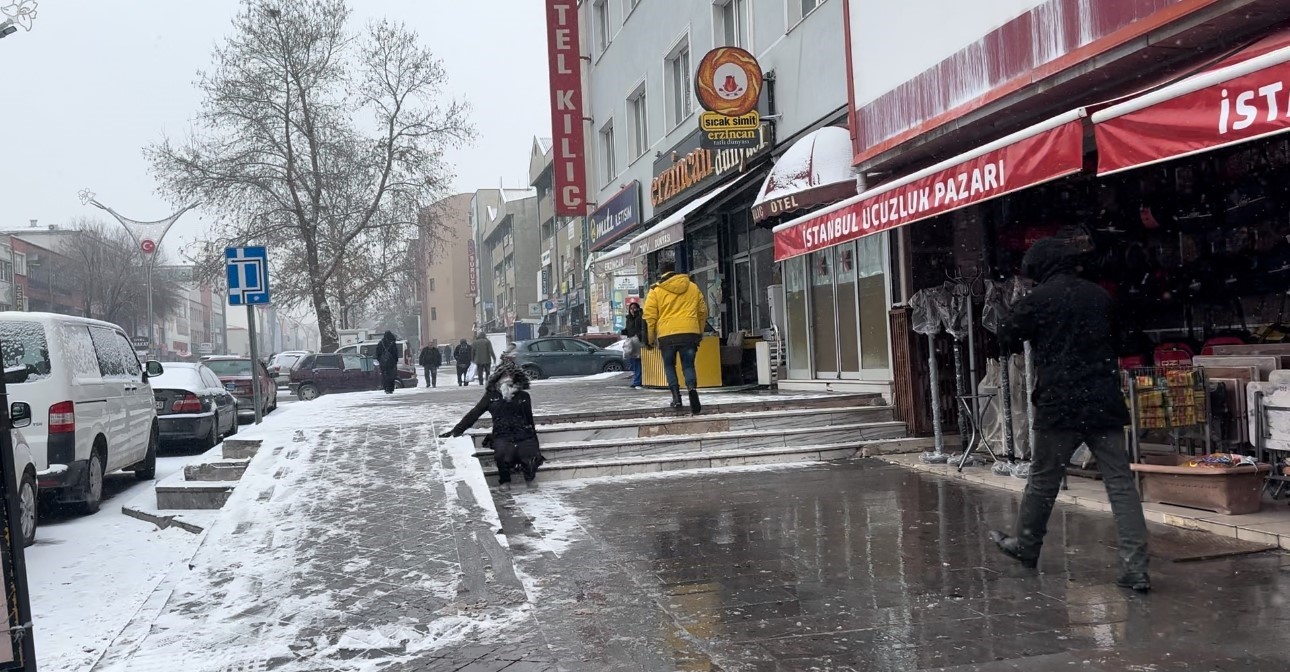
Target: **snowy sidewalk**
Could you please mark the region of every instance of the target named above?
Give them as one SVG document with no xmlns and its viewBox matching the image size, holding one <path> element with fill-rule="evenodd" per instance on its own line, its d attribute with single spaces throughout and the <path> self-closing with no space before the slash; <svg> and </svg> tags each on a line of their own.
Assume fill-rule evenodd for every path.
<svg viewBox="0 0 1290 672">
<path fill-rule="evenodd" d="M 390 397 L 377 393 L 338 395 L 292 406 L 239 438 L 262 438 L 261 452 L 190 562 L 179 566 L 168 576 L 94 669 L 98 672 L 180 670 L 184 672 L 358 670 L 454 669 L 484 658 L 505 662 L 488 669 L 540 670 L 549 667 L 530 621 L 524 590 L 513 570 L 478 466 L 460 470 L 435 435 L 446 422 L 455 422 L 479 393 L 479 388 L 455 393 L 421 388 Z M 505 628 L 508 645 L 477 647 Z"/>
</svg>

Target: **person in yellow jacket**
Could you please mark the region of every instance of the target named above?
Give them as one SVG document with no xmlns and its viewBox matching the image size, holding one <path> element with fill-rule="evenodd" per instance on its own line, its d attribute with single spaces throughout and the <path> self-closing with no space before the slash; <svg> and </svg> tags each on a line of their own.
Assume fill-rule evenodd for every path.
<svg viewBox="0 0 1290 672">
<path fill-rule="evenodd" d="M 660 347 L 666 377 L 672 396 L 672 407 L 679 410 L 683 406 L 676 369 L 676 363 L 678 356 L 688 391 L 690 410 L 695 416 L 701 412 L 701 404 L 697 390 L 696 357 L 708 317 L 707 303 L 701 291 L 687 273 L 676 273 L 674 264 L 665 261 L 659 266 L 660 278 L 650 289 L 646 297 L 644 315 L 648 330 L 647 344 L 651 347 Z"/>
</svg>

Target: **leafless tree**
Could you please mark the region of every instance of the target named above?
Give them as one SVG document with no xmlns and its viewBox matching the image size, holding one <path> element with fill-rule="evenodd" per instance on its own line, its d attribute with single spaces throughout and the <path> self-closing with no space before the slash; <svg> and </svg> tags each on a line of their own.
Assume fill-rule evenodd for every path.
<svg viewBox="0 0 1290 672">
<path fill-rule="evenodd" d="M 68 266 L 77 290 L 85 302 L 84 309 L 86 315 L 129 327 L 134 334 L 141 325 L 146 325 L 147 283 L 145 259 L 129 234 L 121 227 L 90 218 L 76 218 L 70 224 L 71 232 L 62 238 L 57 251 L 70 261 Z M 178 306 L 180 286 L 167 278 L 155 276 L 153 284 L 154 315 L 160 320 L 171 316 Z M 165 264 L 164 253 L 157 250 L 157 265 Z"/>
<path fill-rule="evenodd" d="M 200 200 L 223 221 L 197 261 L 207 274 L 216 268 L 219 248 L 229 244 L 261 244 L 271 246 L 273 292 L 286 302 L 307 301 L 315 310 L 323 351 L 338 347 L 335 302 L 352 289 L 350 278 L 364 278 L 363 286 L 379 282 L 387 262 L 401 257 L 414 240 L 440 237 L 440 227 L 420 225 L 416 214 L 422 204 L 437 201 L 448 189 L 451 172 L 442 154 L 474 137 L 464 103 L 443 100 L 444 68 L 410 28 L 388 21 L 375 21 L 361 31 L 350 30 L 350 11 L 345 0 L 243 0 L 230 36 L 214 50 L 212 71 L 201 73 L 197 85 L 206 96 L 191 136 L 179 142 L 168 138 L 145 150 L 165 193 L 176 201 Z"/>
</svg>

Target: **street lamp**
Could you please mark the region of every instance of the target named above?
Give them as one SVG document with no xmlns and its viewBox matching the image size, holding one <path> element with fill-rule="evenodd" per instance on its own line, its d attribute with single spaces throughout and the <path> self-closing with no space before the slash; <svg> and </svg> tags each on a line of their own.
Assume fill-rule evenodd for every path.
<svg viewBox="0 0 1290 672">
<path fill-rule="evenodd" d="M 146 283 L 149 351 L 155 346 L 155 320 L 153 306 L 153 272 L 155 264 L 155 255 L 159 249 L 164 237 L 171 227 L 183 214 L 199 205 L 198 203 L 187 205 L 165 219 L 151 222 L 143 222 L 126 218 L 96 200 L 94 192 L 84 188 L 79 194 L 82 203 L 94 206 L 106 211 L 119 221 L 131 236 L 140 251 L 145 255 L 147 279 Z"/>
</svg>

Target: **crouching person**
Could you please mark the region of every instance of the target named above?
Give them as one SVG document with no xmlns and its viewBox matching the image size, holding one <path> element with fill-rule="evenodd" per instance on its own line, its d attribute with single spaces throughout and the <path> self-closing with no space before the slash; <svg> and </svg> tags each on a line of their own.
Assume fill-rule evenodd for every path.
<svg viewBox="0 0 1290 672">
<path fill-rule="evenodd" d="M 533 487 L 537 471 L 543 461 L 537 436 L 531 401 L 528 376 L 517 366 L 506 361 L 488 379 L 483 397 L 469 413 L 451 430 L 442 437 L 460 437 L 487 412 L 492 418 L 491 446 L 497 467 L 500 487 L 503 491 L 509 491 L 512 471 L 521 471 L 528 487 Z"/>
</svg>

